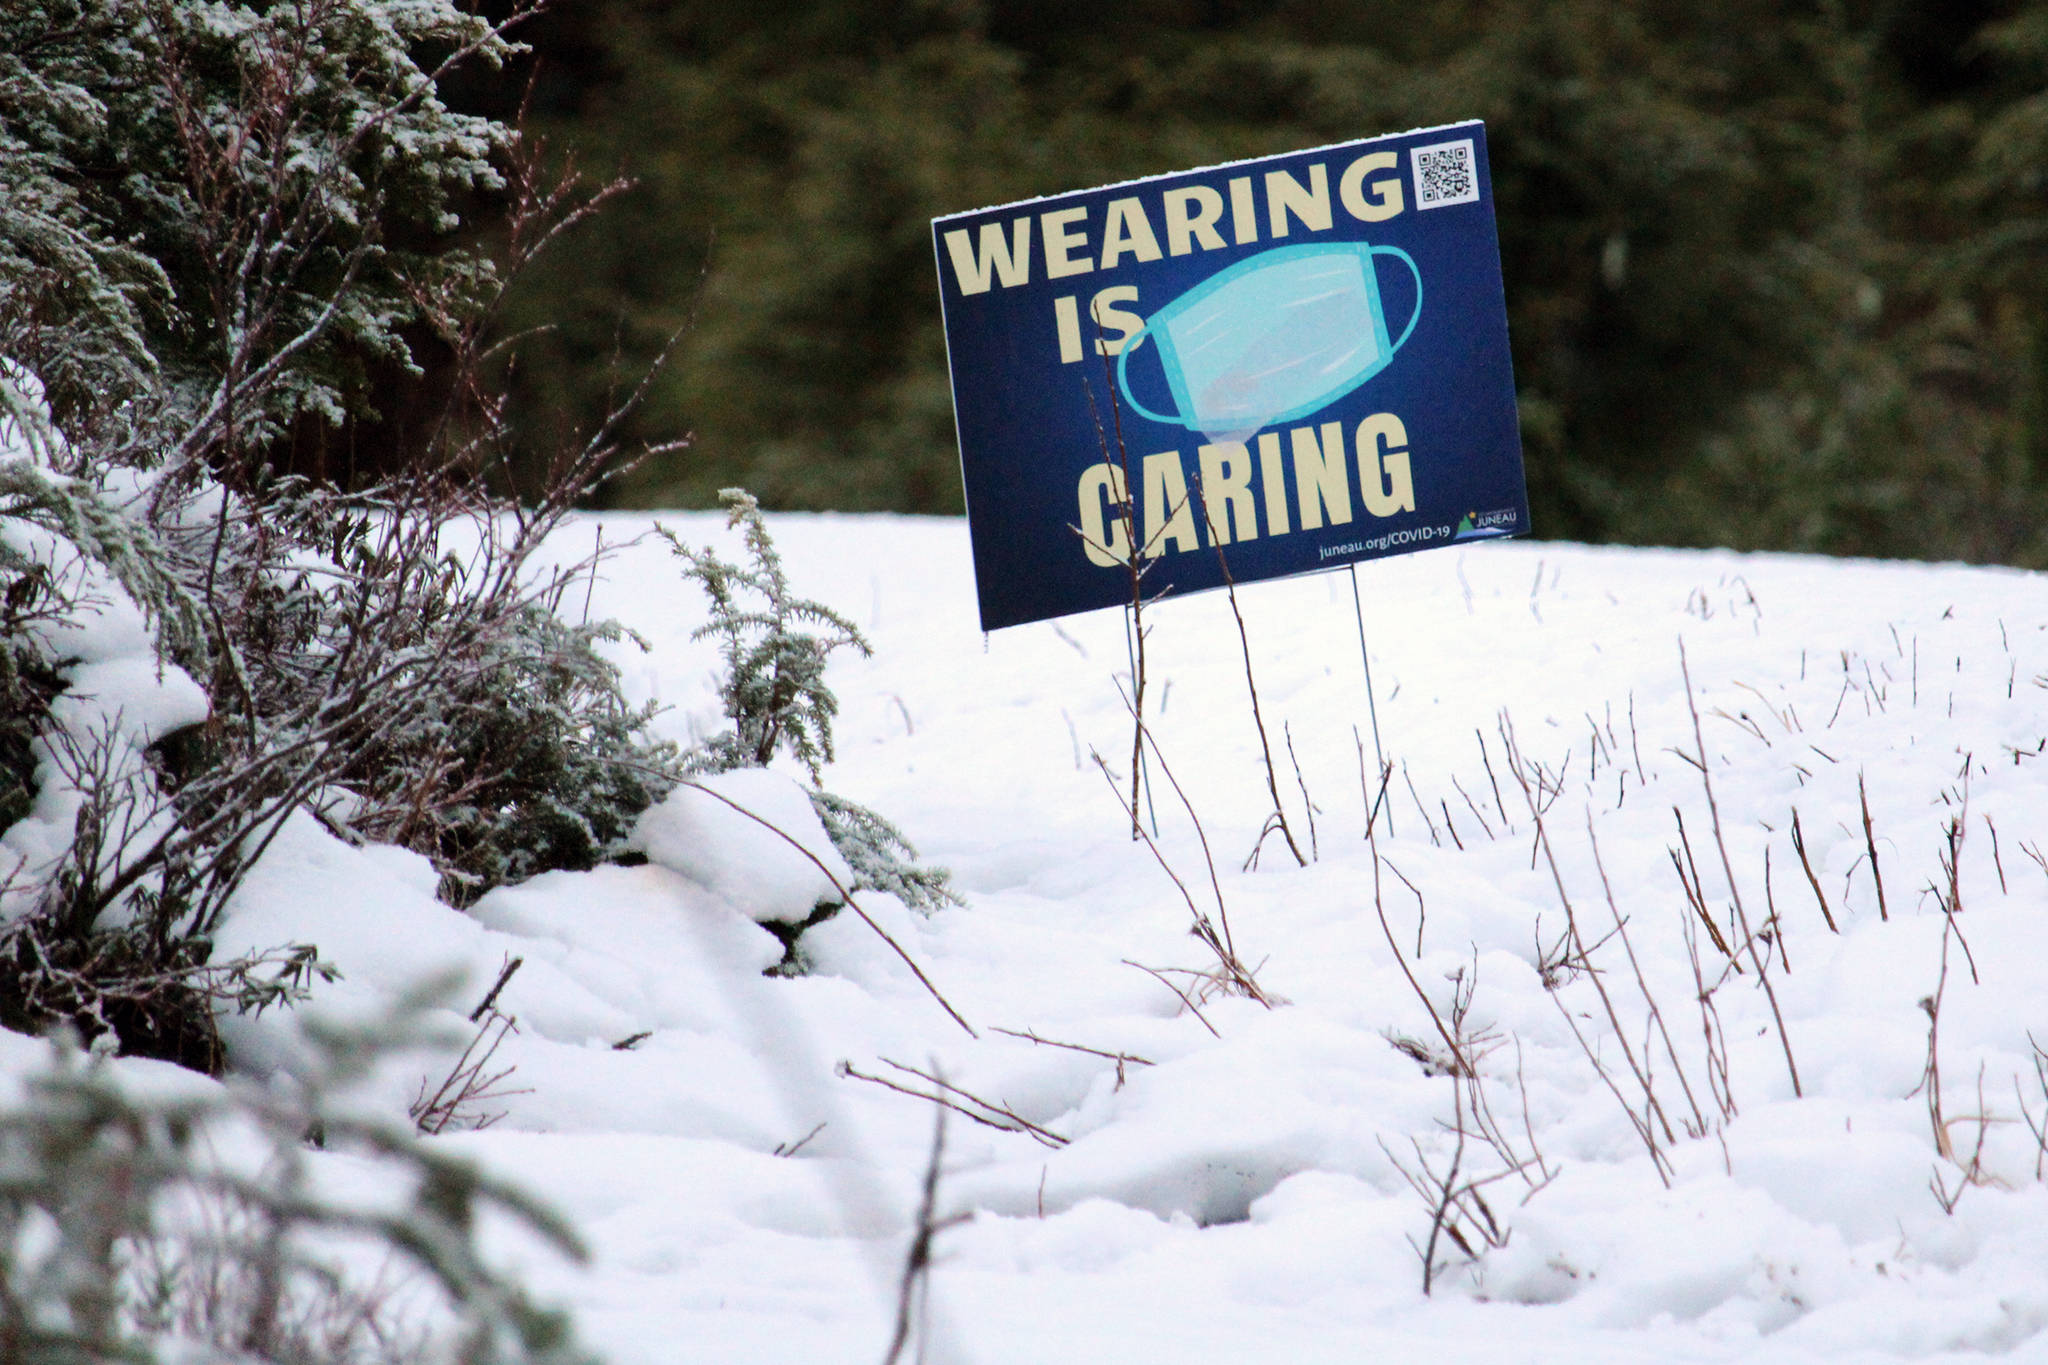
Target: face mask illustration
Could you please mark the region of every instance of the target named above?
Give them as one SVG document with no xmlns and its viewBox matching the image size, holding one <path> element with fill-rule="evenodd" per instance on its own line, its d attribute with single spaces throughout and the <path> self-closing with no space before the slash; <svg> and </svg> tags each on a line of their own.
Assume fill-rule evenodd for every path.
<svg viewBox="0 0 2048 1365">
<path fill-rule="evenodd" d="M 1207 279 L 1153 313 L 1119 351 L 1117 384 L 1131 409 L 1152 420 L 1189 429 L 1223 441 L 1319 411 L 1376 375 L 1413 332 L 1422 308 L 1422 279 L 1413 259 L 1398 248 L 1347 241 L 1276 248 L 1245 259 Z M 1390 340 L 1372 259 L 1377 255 L 1398 258 L 1415 278 L 1415 309 L 1398 337 Z M 1175 402 L 1173 414 L 1156 413 L 1134 397 L 1128 376 L 1129 359 L 1146 338 L 1153 340 Z"/>
</svg>

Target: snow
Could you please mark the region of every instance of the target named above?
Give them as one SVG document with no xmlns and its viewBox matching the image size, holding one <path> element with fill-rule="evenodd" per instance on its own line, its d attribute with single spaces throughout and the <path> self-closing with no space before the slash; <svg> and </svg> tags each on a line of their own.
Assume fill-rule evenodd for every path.
<svg viewBox="0 0 2048 1365">
<path fill-rule="evenodd" d="M 783 950 L 759 920 L 799 921 L 845 881 L 793 773 L 734 773 L 671 796 L 635 832 L 648 863 L 542 876 L 452 911 L 424 860 L 390 848 L 349 848 L 308 818 L 285 829 L 230 906 L 218 952 L 311 942 L 342 971 L 303 1011 L 351 1016 L 450 969 L 468 975 L 440 1020 L 452 1036 L 509 959 L 522 961 L 496 1003 L 517 1021 L 495 1064 L 515 1066 L 489 1128 L 435 1138 L 552 1201 L 590 1242 L 591 1265 L 569 1266 L 507 1229 L 497 1242 L 615 1363 L 880 1359 L 933 1135 L 934 1106 L 860 1077 L 929 1089 L 926 1072 L 1045 1131 L 998 1131 L 953 1114 L 945 1132 L 935 1268 L 923 1320 L 928 1361 L 1908 1361 L 2048 1357 L 2048 1208 L 2036 1039 L 2047 1041 L 2048 594 L 2040 577 L 2008 570 L 1502 542 L 1432 552 L 1360 570 L 1380 740 L 1394 768 L 1373 845 L 1364 838 L 1375 738 L 1345 575 L 1254 585 L 1238 593 L 1282 800 L 1308 867 L 1273 836 L 1242 871 L 1271 807 L 1230 603 L 1216 594 L 1149 607 L 1147 721 L 1186 805 L 1154 757 L 1141 843 L 1111 786 L 1129 780 L 1128 645 L 1118 612 L 981 636 L 975 629 L 966 533 L 954 520 L 771 516 L 793 586 L 855 619 L 876 654 L 834 661 L 838 751 L 823 784 L 884 814 L 954 877 L 968 904 L 925 917 L 876 892 L 802 935 L 810 976 L 765 977 Z M 719 729 L 715 645 L 689 639 L 704 612 L 642 516 L 585 517 L 554 547 L 564 560 L 624 544 L 593 580 L 590 608 L 646 638 L 616 654 L 630 690 L 682 741 Z M 73 672 L 73 688 L 147 735 L 190 719 L 189 680 L 141 667 L 147 641 L 132 630 Z M 1441 1237 L 1430 1295 L 1421 1288 L 1432 1206 L 1409 1183 L 1458 1156 L 1500 1226 L 1492 1248 L 1465 1222 L 1474 1258 Z M 1275 1006 L 1201 988 L 1214 957 L 1190 931 L 1189 899 L 1215 919 L 1219 892 L 1235 948 Z M 227 1022 L 235 1064 L 256 1074 L 297 1065 L 287 1014 Z M 460 1045 L 381 1071 L 367 1101 L 398 1112 Z M 1732 973 L 1686 901 L 1673 851 L 1722 934 L 1772 927 Z M 1476 1086 L 1444 1073 L 1436 1023 L 1461 1005 Z M 683 540 L 738 553 L 717 515 L 663 514 Z M 1503 1142 L 1456 1142 L 1477 1090 Z M 1569 901 L 1597 974 L 1561 962 Z M 900 944 L 978 1036 L 959 1027 L 876 929 Z M 1544 808 L 1541 837 L 1512 765 L 1511 738 Z M 5 1036 L 0 1071 L 18 1075 L 37 1050 Z M 1669 1141 L 1629 1069 L 1647 1060 Z M 1703 1017 L 1689 940 L 1714 993 Z M 1792 842 L 1793 814 L 1827 914 Z"/>
<path fill-rule="evenodd" d="M 24 887 L 45 877 L 68 853 L 85 799 L 75 755 L 53 740 L 58 732 L 80 742 L 82 752 L 93 737 L 106 737 L 106 779 L 130 778 L 146 769 L 145 750 L 164 735 L 206 719 L 209 710 L 204 690 L 180 666 L 154 658 L 147 619 L 110 573 L 44 529 L 11 525 L 13 550 L 46 565 L 82 608 L 61 621 L 32 623 L 41 652 L 59 661 L 67 686 L 50 707 L 57 731 L 35 741 L 37 792 L 29 815 L 0 833 L 0 918 L 24 912 L 33 904 Z M 144 847 L 155 831 L 148 826 L 125 831 L 130 847 Z M 0 460 L 17 454 L 0 428 Z"/>
<path fill-rule="evenodd" d="M 694 881 L 755 921 L 803 922 L 823 903 L 836 903 L 855 875 L 835 849 L 801 786 L 787 774 L 765 769 L 744 769 L 708 776 L 680 786 L 661 803 L 645 813 L 627 839 L 628 847 Z"/>
</svg>

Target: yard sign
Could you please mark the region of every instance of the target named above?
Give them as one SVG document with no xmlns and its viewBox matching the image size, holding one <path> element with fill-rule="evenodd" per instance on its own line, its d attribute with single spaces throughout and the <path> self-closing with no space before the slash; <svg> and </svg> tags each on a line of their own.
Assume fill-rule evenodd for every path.
<svg viewBox="0 0 2048 1365">
<path fill-rule="evenodd" d="M 988 630 L 1129 601 L 1133 539 L 1149 598 L 1322 569 L 1482 537 L 1526 532 L 1528 517 L 1484 129 L 1471 122 L 1131 182 L 938 218 L 933 227 L 982 625 Z"/>
</svg>

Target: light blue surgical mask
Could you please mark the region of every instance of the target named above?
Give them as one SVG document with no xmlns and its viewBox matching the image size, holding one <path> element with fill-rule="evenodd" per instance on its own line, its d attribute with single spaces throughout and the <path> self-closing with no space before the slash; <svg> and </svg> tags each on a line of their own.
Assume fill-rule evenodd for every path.
<svg viewBox="0 0 2048 1365">
<path fill-rule="evenodd" d="M 1116 375 L 1124 400 L 1136 412 L 1157 422 L 1181 426 L 1219 440 L 1232 439 L 1319 411 L 1376 375 L 1414 331 L 1422 307 L 1422 280 L 1414 261 L 1401 249 L 1350 241 L 1275 248 L 1242 260 L 1197 285 L 1152 314 L 1120 350 Z M 1397 257 L 1415 277 L 1414 313 L 1398 337 L 1390 340 L 1372 257 Z M 1126 372 L 1132 354 L 1146 337 L 1153 339 L 1176 404 L 1174 414 L 1154 413 L 1133 395 Z"/>
</svg>

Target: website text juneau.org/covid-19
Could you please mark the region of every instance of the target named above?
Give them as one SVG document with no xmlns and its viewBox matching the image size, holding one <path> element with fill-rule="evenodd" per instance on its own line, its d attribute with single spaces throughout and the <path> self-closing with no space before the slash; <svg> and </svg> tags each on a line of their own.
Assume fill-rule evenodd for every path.
<svg viewBox="0 0 2048 1365">
<path fill-rule="evenodd" d="M 1375 537 L 1350 541 L 1339 545 L 1319 547 L 1319 559 L 1323 560 L 1373 551 L 1382 551 L 1401 545 L 1447 541 L 1453 537 L 1453 528 L 1426 525 L 1392 531 Z"/>
</svg>

